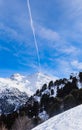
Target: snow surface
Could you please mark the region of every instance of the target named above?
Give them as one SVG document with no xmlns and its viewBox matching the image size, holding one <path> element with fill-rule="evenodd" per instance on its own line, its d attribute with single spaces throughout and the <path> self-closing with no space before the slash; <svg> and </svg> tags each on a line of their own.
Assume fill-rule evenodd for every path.
<svg viewBox="0 0 82 130">
<path fill-rule="evenodd" d="M 37 127 L 36 127 L 33 129 L 31 130 L 82 130 L 82 105 L 79 106 L 74 108 L 73 108 L 63 113 L 53 117 L 53 118 L 50 119 L 43 123 Z"/>
<path fill-rule="evenodd" d="M 17 73 L 17 74 L 12 75 L 10 78 L 0 78 L 0 95 L 4 90 L 5 92 L 6 87 L 8 89 L 12 88 L 16 88 L 20 91 L 22 92 L 26 92 L 28 96 L 29 96 L 33 95 L 36 91 L 36 90 L 41 88 L 44 83 L 49 83 L 49 81 L 53 80 L 54 81 L 59 78 L 55 77 L 52 77 L 42 73 L 36 73 L 31 75 L 25 76 L 21 75 Z"/>
<path fill-rule="evenodd" d="M 43 112 L 39 113 L 39 116 L 42 121 L 45 121 L 49 119 L 49 115 L 45 112 L 47 111 L 41 111 Z"/>
</svg>

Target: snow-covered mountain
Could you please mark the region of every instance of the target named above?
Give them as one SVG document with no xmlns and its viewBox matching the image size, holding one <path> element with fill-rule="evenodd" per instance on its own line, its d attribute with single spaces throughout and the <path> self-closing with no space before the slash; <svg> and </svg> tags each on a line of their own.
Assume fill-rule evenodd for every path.
<svg viewBox="0 0 82 130">
<path fill-rule="evenodd" d="M 1 91 L 0 92 L 0 114 L 7 114 L 12 113 L 12 112 L 17 110 L 18 108 L 19 110 L 19 107 L 25 104 L 28 99 L 28 97 L 26 93 L 22 92 L 21 92 L 16 88 L 9 88 L 11 89 L 6 88 L 5 90 Z"/>
<path fill-rule="evenodd" d="M 52 118 L 43 123 L 37 127 L 31 130 L 82 130 L 82 105 L 81 105 L 77 107 L 76 107 L 65 112 L 56 116 L 55 116 Z"/>
<path fill-rule="evenodd" d="M 36 90 L 41 88 L 44 83 L 49 83 L 49 81 L 54 80 L 54 82 L 57 78 L 58 77 L 53 77 L 46 75 L 42 73 L 36 73 L 31 75 L 25 76 L 19 74 L 15 74 L 13 75 L 9 78 L 0 78 L 0 93 L 6 89 L 7 88 L 8 89 L 12 88 L 16 88 L 20 91 L 22 92 L 26 92 L 28 96 L 29 96 L 33 95 L 36 91 Z"/>
<path fill-rule="evenodd" d="M 51 80 L 55 80 L 55 78 L 51 77 L 48 76 L 41 73 L 37 73 L 32 75 L 24 76 L 17 73 L 18 74 L 13 74 L 13 75 L 9 77 L 11 78 L 0 78 L 0 114 L 4 113 L 6 114 L 11 113 L 16 110 L 22 105 L 23 105 L 27 102 L 28 98 L 29 97 L 35 93 L 37 89 L 40 89 L 44 83 L 48 83 Z"/>
</svg>

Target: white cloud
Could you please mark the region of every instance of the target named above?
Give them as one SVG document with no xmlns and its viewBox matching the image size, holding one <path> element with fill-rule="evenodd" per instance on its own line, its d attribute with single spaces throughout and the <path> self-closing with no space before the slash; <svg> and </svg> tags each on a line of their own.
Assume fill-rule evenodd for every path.
<svg viewBox="0 0 82 130">
<path fill-rule="evenodd" d="M 59 61 L 59 71 L 65 74 L 71 73 L 73 71 L 70 65 L 70 61 L 62 59 L 57 60 Z"/>
<path fill-rule="evenodd" d="M 67 44 L 65 47 L 65 45 L 58 49 L 60 50 L 60 51 L 66 54 L 72 54 L 70 55 L 75 56 L 79 54 L 80 52 L 79 48 L 78 50 L 77 47 L 70 44 Z"/>
<path fill-rule="evenodd" d="M 82 70 L 82 62 L 77 61 L 79 60 L 75 60 L 71 62 L 71 65 L 77 69 L 80 70 Z"/>
<path fill-rule="evenodd" d="M 7 47 L 1 46 L 0 44 L 0 51 L 4 50 L 10 52 L 11 50 Z"/>
<path fill-rule="evenodd" d="M 78 55 L 79 52 L 80 54 L 80 49 L 78 48 L 76 48 L 78 47 L 74 45 L 70 42 L 69 42 L 67 37 L 69 36 L 66 37 L 67 36 L 63 35 L 59 32 L 54 31 L 51 29 L 38 25 L 36 27 L 36 32 L 39 37 L 48 41 L 50 41 L 45 43 L 46 44 L 48 44 L 46 45 L 53 49 L 58 51 L 58 52 L 66 54 L 70 54 L 74 56 Z M 69 35 L 69 33 L 67 34 Z"/>
<path fill-rule="evenodd" d="M 59 41 L 60 39 L 60 35 L 55 31 L 51 29 L 45 27 L 39 26 L 35 27 L 37 28 L 36 31 L 36 32 L 40 37 L 49 41 Z"/>
<path fill-rule="evenodd" d="M 26 36 L 22 35 L 22 33 L 11 27 L 7 26 L 7 25 L 0 22 L 0 37 L 5 37 L 9 40 L 7 41 L 10 42 L 14 40 L 18 41 L 19 42 L 19 46 L 20 46 L 25 43 L 27 43 L 28 39 Z M 30 44 L 28 41 L 28 46 Z M 13 44 L 12 46 L 14 46 Z"/>
<path fill-rule="evenodd" d="M 6 27 L 8 28 L 6 28 L 4 28 L 4 30 L 6 33 L 6 29 L 8 30 L 11 29 L 13 29 L 9 31 L 13 31 L 14 35 L 12 36 L 15 36 L 17 38 L 16 36 L 21 35 L 20 38 L 24 37 L 25 41 L 27 38 L 27 36 L 28 38 L 31 31 L 30 27 L 29 26 L 29 22 L 28 18 L 29 20 L 28 9 L 25 1 L 19 0 L 11 0 L 13 1 L 9 0 L 5 1 L 7 0 L 0 0 L 0 22 Z M 12 34 L 11 32 L 9 35 L 11 36 Z M 16 34 L 17 32 L 18 30 L 18 34 Z M 8 33 L 6 34 L 8 35 Z"/>
<path fill-rule="evenodd" d="M 2 23 L 0 23 L 0 35 L 3 35 L 7 33 L 7 36 L 11 37 L 9 38 L 17 39 L 17 38 L 19 34 L 15 31 L 17 30 L 15 30 L 11 28 L 10 28 Z"/>
<path fill-rule="evenodd" d="M 49 74 L 50 73 L 50 74 L 53 74 L 54 76 L 57 76 L 57 77 L 63 78 L 63 77 L 68 77 L 69 78 L 69 76 L 71 73 L 76 73 L 76 71 L 75 70 L 73 70 L 72 66 L 70 65 L 70 61 L 66 59 L 61 59 L 61 58 L 53 60 L 52 58 L 53 61 L 50 66 L 48 64 L 45 63 L 43 66 L 42 70 L 43 69 L 43 72 L 48 73 Z M 52 66 L 50 67 L 50 66 Z M 45 69 L 46 68 L 46 69 Z"/>
</svg>

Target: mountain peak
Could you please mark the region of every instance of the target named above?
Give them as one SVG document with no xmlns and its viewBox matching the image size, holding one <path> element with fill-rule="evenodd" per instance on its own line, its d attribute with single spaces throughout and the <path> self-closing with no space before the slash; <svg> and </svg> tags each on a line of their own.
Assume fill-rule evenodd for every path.
<svg viewBox="0 0 82 130">
<path fill-rule="evenodd" d="M 11 75 L 11 77 L 9 78 L 0 78 L 0 90 L 5 90 L 5 88 L 16 88 L 20 90 L 22 92 L 26 92 L 28 96 L 29 96 L 33 95 L 36 91 L 36 90 L 41 88 L 43 85 L 43 84 L 48 83 L 49 83 L 49 81 L 53 80 L 54 81 L 58 78 L 55 78 L 39 72 L 40 73 L 35 73 L 30 75 L 24 76 L 18 73 Z"/>
<path fill-rule="evenodd" d="M 11 74 L 10 79 L 15 80 L 21 81 L 24 77 L 24 76 L 18 73 L 16 73 L 12 75 Z"/>
</svg>

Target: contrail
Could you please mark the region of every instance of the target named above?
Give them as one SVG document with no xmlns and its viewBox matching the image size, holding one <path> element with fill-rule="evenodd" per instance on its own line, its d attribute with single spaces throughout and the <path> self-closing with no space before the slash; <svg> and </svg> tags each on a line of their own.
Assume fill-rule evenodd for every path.
<svg viewBox="0 0 82 130">
<path fill-rule="evenodd" d="M 33 21 L 32 16 L 30 4 L 29 0 L 27 0 L 27 3 L 29 14 L 31 27 L 34 39 L 34 41 L 36 49 L 38 61 L 39 65 L 39 69 L 41 69 L 40 60 L 39 51 L 37 42 L 35 32 Z"/>
</svg>

